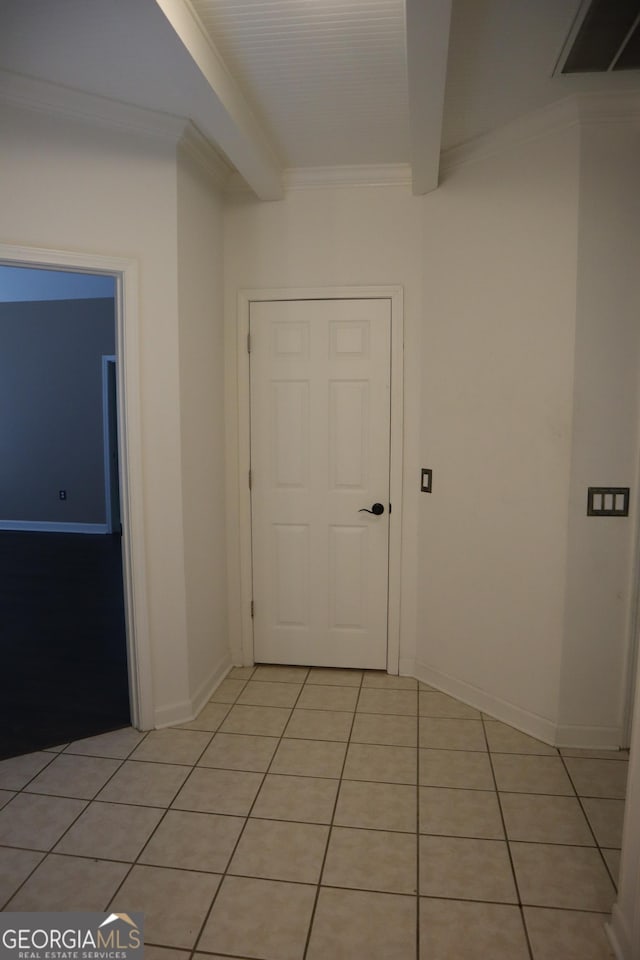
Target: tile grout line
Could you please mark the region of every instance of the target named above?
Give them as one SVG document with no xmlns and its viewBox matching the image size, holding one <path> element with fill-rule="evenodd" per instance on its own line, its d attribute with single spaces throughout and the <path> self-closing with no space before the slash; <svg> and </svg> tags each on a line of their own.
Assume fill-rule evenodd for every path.
<svg viewBox="0 0 640 960">
<path fill-rule="evenodd" d="M 35 872 L 46 860 L 52 854 L 54 849 L 83 815 L 93 801 L 90 797 L 86 802 L 84 807 L 80 810 L 78 814 L 61 834 L 56 839 L 48 850 L 44 851 L 44 855 L 29 873 L 22 882 L 12 893 L 1 909 L 4 910 L 10 904 L 12 899 L 16 896 Z M 147 733 L 145 733 L 139 743 L 135 744 L 125 758 L 98 758 L 101 759 L 120 759 L 120 762 L 109 778 L 102 785 L 96 793 L 100 792 L 121 768 L 130 754 L 146 739 Z M 21 790 L 16 792 L 16 797 L 25 791 L 25 787 L 35 778 L 31 778 L 24 786 Z M 27 796 L 44 796 L 55 797 L 55 795 L 41 794 L 36 794 L 27 792 Z M 72 799 L 81 800 L 86 799 L 77 797 L 71 798 L 60 797 L 60 799 Z M 62 752 L 53 754 L 54 759 L 63 755 Z M 39 773 L 48 768 L 50 764 L 46 764 Z M 7 808 L 12 801 L 6 805 Z"/>
<path fill-rule="evenodd" d="M 162 810 L 164 811 L 160 819 L 145 843 L 139 852 L 135 860 L 131 862 L 104 857 L 98 858 L 106 862 L 123 863 L 129 863 L 129 869 L 127 873 L 123 878 L 114 895 L 115 896 L 122 885 L 126 880 L 131 871 L 135 865 L 139 865 L 138 860 L 159 828 L 171 806 L 172 800 L 167 807 L 155 804 L 136 804 L 134 805 L 146 809 Z M 96 757 L 96 759 L 112 759 L 120 761 L 117 767 L 101 787 L 98 793 L 103 789 L 118 772 L 127 761 L 138 763 L 149 763 L 166 764 L 166 761 L 142 760 L 131 760 L 132 756 L 152 731 L 144 733 L 140 741 L 136 743 L 125 757 Z M 198 765 L 202 756 L 206 751 L 219 731 L 219 727 L 217 731 L 213 731 L 209 730 L 205 731 L 192 731 L 188 730 L 185 732 L 202 732 L 210 734 L 208 742 L 202 750 L 198 759 L 194 762 L 188 764 L 176 763 L 171 763 L 172 766 L 186 767 L 190 767 L 191 770 L 184 782 L 178 788 L 174 796 L 174 800 L 195 769 L 201 769 Z M 57 839 L 54 846 L 58 844 L 66 834 L 73 826 L 80 817 L 85 813 L 91 803 L 100 802 L 106 804 L 121 805 L 128 805 L 128 802 L 123 800 L 106 800 L 98 801 L 96 797 L 90 798 L 83 798 L 73 797 L 68 799 L 81 800 L 86 800 L 86 804 L 75 819 L 63 833 Z M 62 853 L 58 854 L 67 858 L 86 859 L 86 856 L 81 854 L 69 853 Z M 48 854 L 53 852 L 53 848 L 47 851 L 34 851 L 29 848 L 23 848 L 23 849 L 38 853 L 43 853 L 43 861 Z M 352 713 L 351 729 L 353 729 L 357 712 L 354 707 L 354 711 L 348 711 Z M 36 794 L 30 794 L 28 795 L 45 796 L 52 796 L 55 800 L 56 798 L 65 799 L 56 795 Z M 62 756 L 62 752 L 54 752 L 51 763 L 58 756 Z M 242 693 L 247 681 L 245 681 L 242 688 L 236 696 L 236 700 Z M 279 739 L 280 741 L 285 738 L 286 726 Z M 229 702 L 226 716 L 234 704 Z M 81 754 L 70 754 L 68 755 L 77 756 L 91 756 L 93 755 Z M 364 672 L 360 682 L 360 686 L 363 686 Z M 182 725 L 168 729 L 182 729 Z M 42 859 L 34 868 L 35 871 L 42 862 Z M 295 706 L 288 708 L 290 713 L 292 713 Z M 209 871 L 197 871 L 195 872 L 209 873 Z M 42 770 L 33 775 L 37 777 Z M 16 896 L 17 890 L 13 892 L 12 896 Z M 333 686 L 329 684 L 322 684 L 322 686 Z M 224 721 L 224 717 L 220 722 L 220 727 Z M 336 741 L 339 742 L 345 742 L 348 747 L 348 741 Z M 393 832 L 404 833 L 403 831 L 391 831 Z M 302 690 L 301 690 L 297 697 L 301 696 Z M 187 868 L 174 868 L 172 869 L 189 869 Z M 322 708 L 319 712 L 326 712 Z M 353 684 L 348 686 L 353 689 Z M 303 688 L 305 684 L 301 684 L 301 688 Z M 310 777 L 311 780 L 317 777 Z M 26 785 L 32 781 L 30 779 Z M 226 816 L 223 814 L 218 814 L 221 816 Z M 290 821 L 281 821 L 284 822 L 292 822 Z M 346 750 L 345 752 L 345 760 L 346 758 Z M 307 821 L 299 821 L 303 823 Z M 27 878 L 22 882 L 26 882 Z M 263 776 L 263 783 L 265 778 Z M 387 716 L 386 714 L 381 716 Z M 338 685 L 339 687 L 343 685 Z M 205 767 L 204 769 L 209 769 Z M 353 829 L 358 829 L 357 827 Z"/>
<path fill-rule="evenodd" d="M 193 958 L 198 946 L 198 942 L 206 925 L 223 883 L 229 865 L 235 853 L 235 851 L 248 821 L 248 814 L 244 819 L 245 823 L 239 833 L 224 870 L 221 874 L 213 874 L 219 876 L 219 882 L 206 912 L 199 930 L 193 942 L 193 946 L 184 948 L 189 954 L 190 960 Z M 235 700 L 230 703 L 228 709 L 220 723 L 217 730 L 213 732 L 208 744 L 204 751 L 200 754 L 199 761 L 217 735 L 220 728 L 229 715 L 232 709 L 237 703 L 238 698 L 244 690 L 251 677 L 255 671 L 255 666 L 249 678 L 245 679 L 241 688 L 236 696 Z M 196 769 L 198 761 L 192 767 L 191 773 L 187 777 L 170 803 L 173 804 L 177 798 L 178 794 L 186 784 Z M 150 837 L 139 855 L 145 850 L 152 837 Z M 164 815 L 158 825 L 164 820 Z M 171 804 L 167 809 L 167 813 L 171 806 Z M 209 702 L 218 702 L 210 700 Z M 229 679 L 228 676 L 224 679 Z"/>
<path fill-rule="evenodd" d="M 146 849 L 170 810 L 175 809 L 171 806 L 175 801 L 178 795 L 186 784 L 196 769 L 199 769 L 198 764 L 202 757 L 213 741 L 219 730 L 219 728 L 226 719 L 228 715 L 241 693 L 249 678 L 244 681 L 242 689 L 237 693 L 236 700 L 228 703 L 220 702 L 228 707 L 224 716 L 220 721 L 216 730 L 212 731 L 208 742 L 200 754 L 198 758 L 191 766 L 191 771 L 177 790 L 169 804 L 164 808 L 164 812 L 154 829 L 138 853 L 136 859 L 112 898 L 113 900 L 132 871 L 135 865 L 146 866 L 155 866 L 152 864 L 139 864 L 139 859 Z M 222 884 L 223 876 L 212 871 L 192 871 L 188 868 L 163 867 L 160 869 L 181 869 L 186 871 L 202 873 L 209 876 L 220 876 L 220 881 L 213 896 L 212 901 L 206 914 L 203 926 L 206 922 Z M 202 928 L 197 936 L 192 948 L 172 947 L 162 944 L 151 944 L 165 949 L 184 950 L 192 958 L 196 949 L 197 940 L 202 932 Z M 167 729 L 183 729 L 181 726 Z M 210 700 L 206 703 L 219 702 Z M 208 731 L 192 731 L 195 732 L 210 732 Z M 190 811 L 196 813 L 200 811 Z"/>
<path fill-rule="evenodd" d="M 62 755 L 62 752 L 59 753 L 55 752 L 51 752 L 51 758 L 46 764 L 35 773 L 32 776 L 28 777 L 26 782 L 21 787 L 14 791 L 16 794 L 23 791 L 28 785 L 49 767 L 56 758 Z M 24 755 L 18 755 L 18 757 L 10 757 L 4 758 L 0 763 L 5 762 L 5 760 L 9 760 L 16 759 Z M 34 751 L 40 753 L 45 753 L 50 751 L 42 750 L 44 751 Z M 3 787 L 1 789 L 14 790 L 14 788 L 7 788 Z M 30 756 L 32 754 L 26 754 L 26 756 Z"/>
<path fill-rule="evenodd" d="M 517 899 L 517 905 L 527 948 L 529 954 L 530 960 L 535 960 L 533 949 L 525 919 L 523 905 L 516 872 L 501 801 L 493 761 L 484 718 L 481 713 L 481 721 L 487 749 L 487 753 L 494 785 L 494 789 L 500 815 L 504 837 L 505 844 L 508 856 Z"/>
<path fill-rule="evenodd" d="M 260 782 L 248 813 L 244 818 L 244 823 L 222 875 L 218 874 L 220 882 L 212 898 L 210 906 L 200 931 L 192 948 L 172 948 L 183 950 L 192 956 L 198 949 L 197 945 L 207 923 L 212 909 L 218 895 L 224 879 L 228 875 L 228 870 L 235 854 L 239 843 L 256 803 L 257 799 L 275 759 L 275 755 L 283 740 L 288 739 L 302 741 L 317 742 L 325 738 L 286 737 L 286 731 L 297 704 L 306 686 L 343 686 L 338 684 L 312 684 L 311 675 L 308 670 L 305 681 L 301 684 L 294 704 L 288 708 L 289 718 L 285 721 L 285 725 L 280 735 L 272 756 Z M 115 897 L 132 872 L 134 866 L 139 864 L 139 859 L 147 848 L 170 809 L 173 809 L 171 805 L 185 784 L 197 769 L 236 769 L 223 767 L 217 768 L 209 768 L 205 766 L 200 767 L 200 762 L 204 754 L 209 748 L 220 731 L 220 726 L 224 723 L 226 718 L 245 689 L 247 684 L 255 674 L 255 670 L 249 677 L 243 678 L 243 683 L 234 701 L 227 703 L 220 702 L 220 706 L 227 706 L 225 716 L 214 730 L 200 731 L 193 731 L 208 734 L 207 743 L 200 752 L 198 759 L 188 764 L 172 764 L 176 766 L 184 766 L 190 768 L 186 778 L 167 805 L 163 807 L 158 807 L 154 805 L 135 804 L 146 809 L 159 809 L 163 811 L 161 817 L 139 852 L 136 860 L 128 865 L 129 869 L 116 889 Z M 335 741 L 346 744 L 341 773 L 338 779 L 338 787 L 333 805 L 333 811 L 330 822 L 320 874 L 316 887 L 316 894 L 308 928 L 305 949 L 305 957 L 309 948 L 320 891 L 322 887 L 322 877 L 324 873 L 333 828 L 336 826 L 335 821 L 340 796 L 344 780 L 344 774 L 348 753 L 353 742 L 353 733 L 356 721 L 359 715 L 358 707 L 361 697 L 361 693 L 365 686 L 364 681 L 367 676 L 363 670 L 358 689 L 358 694 L 355 707 L 350 711 L 351 717 L 350 733 L 347 741 Z M 519 909 L 530 954 L 532 956 L 533 952 L 529 937 L 528 930 L 523 915 L 523 906 L 520 895 L 511 852 L 511 843 L 507 835 L 501 798 L 501 793 L 498 789 L 494 765 L 494 753 L 498 755 L 540 757 L 549 756 L 549 754 L 541 754 L 519 753 L 515 751 L 492 751 L 488 745 L 488 727 L 485 723 L 485 717 L 481 716 L 485 741 L 487 748 L 482 751 L 470 751 L 477 753 L 487 753 L 492 771 L 493 784 L 493 793 L 497 796 L 499 809 L 501 814 L 503 830 L 510 859 L 511 867 L 518 899 Z M 416 724 L 418 728 L 418 734 L 416 748 L 416 798 L 417 806 L 416 815 L 417 871 L 416 895 L 417 909 L 417 926 L 416 930 L 417 938 L 419 937 L 420 877 L 419 871 L 420 863 L 419 851 L 420 837 L 420 775 L 419 771 L 420 747 L 419 731 L 421 715 L 418 708 L 416 719 Z M 98 802 L 96 796 L 89 798 L 74 797 L 69 799 L 85 800 L 84 807 L 77 816 L 62 833 L 48 850 L 42 851 L 35 851 L 30 848 L 7 848 L 11 849 L 24 849 L 41 856 L 41 858 L 29 874 L 12 894 L 8 902 L 13 899 L 38 869 L 53 852 L 56 847 L 88 809 L 90 804 Z M 560 754 L 573 794 L 536 794 L 536 796 L 563 797 L 573 796 L 577 797 L 581 811 L 587 821 L 590 832 L 593 837 L 595 846 L 598 850 L 603 861 L 608 875 L 613 880 L 612 873 L 608 866 L 603 854 L 604 849 L 599 842 L 585 809 L 583 802 L 584 798 L 577 791 L 573 778 L 569 772 L 565 757 Z M 50 797 L 54 799 L 63 799 L 60 795 L 50 794 L 35 794 L 28 790 L 29 785 L 54 762 L 55 758 L 63 755 L 92 757 L 92 754 L 80 754 L 66 753 L 67 746 L 63 752 L 51 751 L 52 759 L 46 763 L 44 767 L 32 776 L 15 794 L 25 793 L 29 796 L 37 796 Z M 126 762 L 131 760 L 131 756 L 141 745 L 149 734 L 145 733 L 140 740 L 129 752 L 125 757 L 97 757 L 97 759 L 114 759 L 120 761 L 115 769 L 100 788 L 98 794 L 115 777 Z M 605 912 L 601 910 L 589 910 L 564 907 L 550 907 L 544 904 L 532 904 L 526 906 L 536 906 L 557 912 L 580 913 L 587 915 L 606 916 Z M 389 831 L 382 827 L 368 827 L 364 825 L 352 827 L 355 830 L 370 830 L 374 831 L 381 830 L 402 835 L 407 835 L 407 831 L 393 829 Z M 450 900 L 473 903 L 477 903 L 477 900 L 460 897 L 437 897 L 437 899 Z M 359 889 L 354 887 L 343 887 L 327 883 L 326 888 L 349 891 Z M 562 846 L 567 846 L 586 849 L 594 849 L 592 844 L 566 844 Z M 66 859 L 76 857 L 87 859 L 81 854 L 71 854 L 61 853 L 57 855 Z M 383 713 L 372 715 L 381 717 L 406 717 L 406 714 L 391 714 Z M 532 791 L 520 790 L 502 791 L 506 794 L 521 795 Z M 381 889 L 377 891 L 368 888 L 360 892 L 381 893 L 390 892 Z M 332 708 L 322 707 L 320 708 L 307 708 L 319 712 L 331 711 Z M 191 871 L 211 876 L 213 872 L 204 869 Z M 130 762 L 141 763 L 164 763 L 160 760 L 150 761 L 138 760 Z M 432 747 L 433 751 L 447 751 L 453 749 L 448 747 Z M 281 821 L 277 818 L 265 818 L 280 822 L 293 822 L 308 823 L 308 820 L 294 821 Z M 520 841 L 529 844 L 543 844 L 548 841 L 539 840 L 537 841 Z M 307 779 L 307 775 L 291 773 L 293 774 L 282 774 L 282 776 L 299 776 Z M 103 804 L 116 803 L 124 803 L 127 801 L 115 801 L 103 800 Z M 105 857 L 97 858 L 109 862 L 123 863 L 119 860 L 113 861 Z M 613 799 L 617 801 L 624 798 L 595 797 L 602 800 Z M 416 938 L 416 952 L 419 957 L 420 943 Z M 190 867 L 174 867 L 173 870 L 190 870 Z M 396 781 L 376 780 L 371 783 L 387 783 Z M 446 718 L 440 717 L 436 719 L 450 719 L 465 720 L 471 718 Z M 271 706 L 268 704 L 245 704 L 249 706 Z M 395 747 L 395 744 L 379 744 L 379 746 Z M 312 775 L 308 779 L 325 779 L 318 776 Z M 420 688 L 417 687 L 418 703 L 420 698 Z M 371 715 L 364 711 L 360 711 L 364 717 Z M 218 814 L 218 816 L 232 816 L 232 814 Z M 301 881 L 289 881 L 293 883 L 304 883 Z M 559 756 L 556 749 L 553 756 Z M 265 683 L 279 682 L 266 680 Z M 158 941 L 157 946 L 165 946 Z M 452 836 L 461 837 L 459 833 Z M 459 786 L 460 790 L 467 789 Z M 480 792 L 492 792 L 492 791 L 476 791 Z M 233 733 L 229 736 L 238 736 Z M 309 886 L 308 882 L 302 885 Z M 372 687 L 372 689 L 385 689 Z M 363 783 L 368 781 L 355 781 Z M 235 874 L 231 876 L 243 876 Z M 147 866 L 154 866 L 152 863 Z M 249 771 L 254 773 L 259 771 Z M 325 741 L 329 743 L 334 741 Z M 210 951 L 202 951 L 207 953 Z"/>
<path fill-rule="evenodd" d="M 270 760 L 262 774 L 262 778 L 247 812 L 244 818 L 244 824 L 239 833 L 224 869 L 220 875 L 220 881 L 208 909 L 205 914 L 190 952 L 190 958 L 193 960 L 195 953 L 199 951 L 199 944 L 223 885 L 226 878 L 236 876 L 228 872 L 237 850 L 248 824 L 259 795 L 263 787 L 281 743 L 292 714 L 305 686 L 309 670 L 307 672 L 293 705 L 289 708 L 289 716 L 284 724 Z M 242 689 L 238 694 L 238 698 L 255 673 L 255 664 L 254 671 L 246 680 Z M 236 696 L 233 706 L 238 705 Z"/>
<path fill-rule="evenodd" d="M 128 864 L 128 868 L 125 872 L 120 882 L 117 886 L 105 905 L 105 912 L 109 905 L 118 895 L 124 884 L 131 874 L 134 868 L 137 864 L 140 856 L 146 847 L 151 838 L 155 833 L 161 823 L 162 823 L 171 804 L 188 778 L 189 773 L 183 782 L 178 788 L 167 806 L 161 807 L 163 813 L 155 827 L 146 841 L 138 852 L 134 860 Z M 152 731 L 147 731 L 144 737 L 131 753 L 140 746 Z M 127 760 L 132 755 L 128 754 Z M 141 761 L 131 761 L 135 763 Z"/>
<path fill-rule="evenodd" d="M 343 779 L 351 742 L 351 737 L 357 713 L 357 708 L 364 682 L 365 672 L 364 669 L 361 674 L 360 683 L 358 687 L 358 693 L 354 706 L 349 734 L 345 750 L 332 811 L 329 823 L 324 853 L 320 867 L 313 905 L 311 911 L 305 943 L 302 955 L 302 960 L 306 960 L 310 944 L 320 894 L 322 887 L 322 882 L 337 809 L 342 787 Z"/>
<path fill-rule="evenodd" d="M 605 857 L 586 810 L 583 803 L 583 798 L 579 793 L 573 778 L 564 758 L 560 753 L 560 758 L 566 773 L 574 790 L 581 810 L 586 821 L 603 864 L 616 892 L 618 891 L 618 885 L 617 881 L 613 876 Z M 610 799 L 608 798 L 592 798 L 595 799 Z"/>
<path fill-rule="evenodd" d="M 163 813 L 149 836 L 138 852 L 134 860 L 129 864 L 129 868 L 126 872 L 107 903 L 105 910 L 119 894 L 123 886 L 132 873 L 135 866 L 146 866 L 146 864 L 140 864 L 139 859 L 142 855 L 166 817 L 178 795 L 193 773 L 199 760 L 207 749 L 217 732 L 213 730 L 206 745 L 200 753 L 198 759 L 192 764 L 173 764 L 177 766 L 190 766 L 191 770 L 180 784 L 167 804 L 157 809 L 162 809 Z M 148 731 L 145 736 L 135 748 L 133 752 L 140 746 L 152 731 Z M 180 727 L 170 727 L 162 729 L 180 729 Z M 150 762 L 148 761 L 131 761 L 135 762 Z M 192 731 L 196 732 L 210 732 L 208 731 Z"/>
</svg>

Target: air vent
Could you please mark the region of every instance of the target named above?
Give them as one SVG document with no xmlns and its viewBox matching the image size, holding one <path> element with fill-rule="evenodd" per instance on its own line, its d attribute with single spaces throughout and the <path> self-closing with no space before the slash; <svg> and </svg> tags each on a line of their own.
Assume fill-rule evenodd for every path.
<svg viewBox="0 0 640 960">
<path fill-rule="evenodd" d="M 640 69 L 640 0 L 589 0 L 582 4 L 560 58 L 556 74 L 597 73 Z"/>
</svg>

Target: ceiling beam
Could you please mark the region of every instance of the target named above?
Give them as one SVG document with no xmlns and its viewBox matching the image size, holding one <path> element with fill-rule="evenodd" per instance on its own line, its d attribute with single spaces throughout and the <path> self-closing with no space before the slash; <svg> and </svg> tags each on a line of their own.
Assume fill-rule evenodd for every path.
<svg viewBox="0 0 640 960">
<path fill-rule="evenodd" d="M 283 198 L 282 167 L 273 147 L 188 0 L 154 0 L 164 15 L 198 70 L 204 83 L 194 85 L 190 106 L 190 117 L 200 131 L 220 149 L 260 199 L 274 200 Z"/>
<path fill-rule="evenodd" d="M 412 175 L 413 193 L 418 195 L 428 193 L 438 187 L 443 115 L 451 17 L 452 0 L 406 0 L 406 26 Z"/>
</svg>

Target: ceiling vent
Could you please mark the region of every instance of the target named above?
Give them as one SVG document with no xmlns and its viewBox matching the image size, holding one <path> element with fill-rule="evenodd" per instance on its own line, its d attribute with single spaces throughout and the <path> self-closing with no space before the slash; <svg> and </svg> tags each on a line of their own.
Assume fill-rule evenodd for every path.
<svg viewBox="0 0 640 960">
<path fill-rule="evenodd" d="M 560 57 L 555 74 L 601 73 L 640 69 L 640 0 L 586 0 L 581 5 Z"/>
</svg>

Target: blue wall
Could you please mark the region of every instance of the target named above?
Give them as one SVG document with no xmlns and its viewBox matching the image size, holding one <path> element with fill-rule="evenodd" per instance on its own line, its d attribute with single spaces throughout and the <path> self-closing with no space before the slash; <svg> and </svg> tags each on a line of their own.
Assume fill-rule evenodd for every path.
<svg viewBox="0 0 640 960">
<path fill-rule="evenodd" d="M 0 303 L 0 522 L 105 523 L 102 399 L 102 356 L 115 354 L 115 306 L 113 298 Z M 67 500 L 59 501 L 58 490 L 67 490 Z"/>
<path fill-rule="evenodd" d="M 114 297 L 115 292 L 115 281 L 113 277 L 107 276 L 0 265 L 0 302 L 59 300 L 102 298 Z"/>
</svg>

